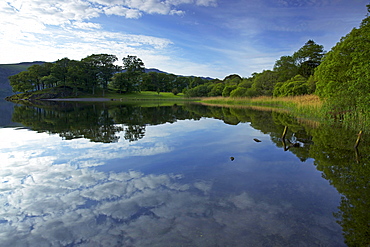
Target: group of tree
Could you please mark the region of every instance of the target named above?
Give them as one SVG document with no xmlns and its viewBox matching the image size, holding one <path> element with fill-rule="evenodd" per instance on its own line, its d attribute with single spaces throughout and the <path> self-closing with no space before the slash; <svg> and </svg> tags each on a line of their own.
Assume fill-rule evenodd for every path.
<svg viewBox="0 0 370 247">
<path fill-rule="evenodd" d="M 319 66 L 325 53 L 323 46 L 316 44 L 313 40 L 309 40 L 297 51 L 291 56 L 283 56 L 275 62 L 273 70 L 265 70 L 260 73 L 253 73 L 251 77 L 247 78 L 243 78 L 236 74 L 230 75 L 222 80 L 212 80 L 205 84 L 200 85 L 194 88 L 191 88 L 184 93 L 190 97 L 208 97 L 213 96 L 236 97 L 274 96 L 292 96 L 296 95 L 309 94 L 315 92 L 315 83 L 314 74 L 315 68 Z"/>
<path fill-rule="evenodd" d="M 354 110 L 358 113 L 369 116 L 370 112 L 369 104 L 370 102 L 370 17 L 370 4 L 367 5 L 368 11 L 367 17 L 363 20 L 359 28 L 355 28 L 345 36 L 327 53 L 319 67 L 315 71 L 316 82 L 317 87 L 316 92 L 321 98 L 326 98 L 329 103 L 335 106 L 342 111 L 349 110 Z"/>
<path fill-rule="evenodd" d="M 114 73 L 119 71 L 120 67 L 114 64 L 118 60 L 115 55 L 101 54 L 93 54 L 79 61 L 66 58 L 60 59 L 53 63 L 46 63 L 39 65 L 30 66 L 27 70 L 9 77 L 10 83 L 14 92 L 28 92 L 40 90 L 48 88 L 59 87 L 69 87 L 76 91 L 81 90 L 95 93 L 96 89 L 101 88 L 105 92 Z"/>
<path fill-rule="evenodd" d="M 188 77 L 156 72 L 145 73 L 145 69 L 143 61 L 138 57 L 129 55 L 122 59 L 123 66 L 116 65 L 118 59 L 115 55 L 105 54 L 93 54 L 78 61 L 67 58 L 60 59 L 55 62 L 32 65 L 25 71 L 9 77 L 13 92 L 30 92 L 57 87 L 72 88 L 74 92 L 82 91 L 94 94 L 99 90 L 104 94 L 109 88 L 121 93 L 139 92 L 142 91 L 171 92 L 177 94 L 187 88 L 190 88 L 207 82 L 210 80 L 199 77 Z"/>
</svg>

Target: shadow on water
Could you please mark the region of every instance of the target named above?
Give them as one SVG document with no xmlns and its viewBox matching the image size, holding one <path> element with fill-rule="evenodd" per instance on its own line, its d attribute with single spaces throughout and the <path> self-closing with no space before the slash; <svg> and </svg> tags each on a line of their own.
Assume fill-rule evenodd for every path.
<svg viewBox="0 0 370 247">
<path fill-rule="evenodd" d="M 54 102 L 42 107 L 15 105 L 12 121 L 21 123 L 36 131 L 57 134 L 65 140 L 80 138 L 88 139 L 93 142 L 108 143 L 116 143 L 122 135 L 128 142 L 138 141 L 145 136 L 147 126 L 159 125 L 167 123 L 174 123 L 179 120 L 199 120 L 203 118 L 210 118 L 222 120 L 226 125 L 237 125 L 241 123 L 248 123 L 256 130 L 269 135 L 272 143 L 283 152 L 290 152 L 299 158 L 302 162 L 312 158 L 317 169 L 322 175 L 341 195 L 339 211 L 334 213 L 338 223 L 342 227 L 345 243 L 349 246 L 370 246 L 370 186 L 369 182 L 370 174 L 370 141 L 365 132 L 357 149 L 354 148 L 358 133 L 344 129 L 339 126 L 328 126 L 324 124 L 314 127 L 304 123 L 285 113 L 268 112 L 249 109 L 204 106 L 195 104 L 176 105 L 163 107 L 144 107 L 129 105 L 113 105 L 101 103 L 97 104 L 59 103 Z M 151 209 L 142 207 L 140 214 L 151 214 Z M 311 210 L 321 210 L 314 205 L 311 205 Z M 235 161 L 240 157 L 235 156 Z"/>
</svg>

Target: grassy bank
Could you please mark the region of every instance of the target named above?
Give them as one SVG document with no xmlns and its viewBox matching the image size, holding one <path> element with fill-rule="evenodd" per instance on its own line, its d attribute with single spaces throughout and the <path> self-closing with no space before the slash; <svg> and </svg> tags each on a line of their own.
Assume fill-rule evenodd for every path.
<svg viewBox="0 0 370 247">
<path fill-rule="evenodd" d="M 343 126 L 350 129 L 359 130 L 370 131 L 370 116 L 365 113 L 359 112 L 354 109 L 350 111 L 335 110 L 336 106 L 331 106 L 323 101 L 316 95 L 301 95 L 303 96 L 281 97 L 266 97 L 244 98 L 226 98 L 222 97 L 206 98 L 202 98 L 200 102 L 204 104 L 234 107 L 249 107 L 260 110 L 266 110 L 284 112 L 288 112 L 295 116 L 295 117 L 323 123 L 336 124 Z"/>
<path fill-rule="evenodd" d="M 230 106 L 241 106 L 258 108 L 263 109 L 267 109 L 276 111 L 280 111 L 289 112 L 298 117 L 304 118 L 308 118 L 316 120 L 327 118 L 327 114 L 323 102 L 317 96 L 313 95 L 301 95 L 303 96 L 281 97 L 270 97 L 262 96 L 264 97 L 246 98 L 226 98 L 222 97 L 204 98 L 200 101 L 203 103 L 215 105 Z"/>
<path fill-rule="evenodd" d="M 172 100 L 189 101 L 190 99 L 185 98 L 183 94 L 174 95 L 173 93 L 167 92 L 161 92 L 159 95 L 157 92 L 149 91 L 145 91 L 132 93 L 120 94 L 116 92 L 112 91 L 108 91 L 104 96 L 97 96 L 103 94 L 99 92 L 95 95 L 85 95 L 80 98 L 92 98 L 92 97 L 96 98 L 98 97 L 111 99 L 116 100 L 128 101 L 143 100 Z"/>
<path fill-rule="evenodd" d="M 59 87 L 48 89 L 14 95 L 6 98 L 8 100 L 14 102 L 18 102 L 32 100 L 57 99 L 72 99 L 70 98 L 85 99 L 90 98 L 92 102 L 95 99 L 104 99 L 114 101 L 126 101 L 124 102 L 133 101 L 194 101 L 194 99 L 185 98 L 183 94 L 174 95 L 173 93 L 166 92 L 162 92 L 159 94 L 155 92 L 147 91 L 137 92 L 133 93 L 121 94 L 113 90 L 107 90 L 103 96 L 103 91 L 98 91 L 94 94 L 88 93 L 81 91 L 76 92 L 69 88 Z"/>
</svg>

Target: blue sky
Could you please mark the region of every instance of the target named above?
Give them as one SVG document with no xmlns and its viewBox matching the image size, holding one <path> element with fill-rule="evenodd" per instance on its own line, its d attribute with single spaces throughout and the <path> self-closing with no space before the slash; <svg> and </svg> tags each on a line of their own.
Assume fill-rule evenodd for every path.
<svg viewBox="0 0 370 247">
<path fill-rule="evenodd" d="M 275 61 L 284 55 L 290 55 L 302 47 L 307 40 L 312 39 L 317 43 L 323 45 L 327 51 L 353 28 L 358 26 L 367 13 L 366 6 L 370 0 L 153 0 L 2 0 L 0 4 L 0 63 L 15 63 L 27 61 L 46 61 L 51 62 L 64 57 L 79 60 L 91 54 L 107 53 L 116 55 L 120 60 L 127 55 L 135 55 L 142 59 L 147 68 L 157 68 L 167 72 L 184 75 L 208 76 L 222 79 L 227 75 L 235 73 L 247 78 L 254 72 L 260 72 L 265 69 L 272 69 Z"/>
</svg>

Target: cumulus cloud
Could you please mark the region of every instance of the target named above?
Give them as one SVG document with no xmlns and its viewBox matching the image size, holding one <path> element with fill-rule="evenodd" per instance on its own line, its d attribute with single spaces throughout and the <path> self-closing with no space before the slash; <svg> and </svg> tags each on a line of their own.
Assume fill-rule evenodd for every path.
<svg viewBox="0 0 370 247">
<path fill-rule="evenodd" d="M 160 14 L 164 15 L 173 14 L 184 14 L 184 12 L 175 7 L 184 4 L 192 4 L 200 6 L 216 6 L 217 2 L 216 0 L 172 0 L 165 1 L 157 0 L 118 0 L 114 1 L 96 0 L 89 1 L 83 0 L 51 0 L 47 1 L 37 0 L 22 0 L 24 1 L 11 0 L 0 3 L 0 9 L 3 14 L 16 16 L 17 18 L 22 17 L 36 20 L 45 25 L 62 25 L 69 24 L 70 21 L 84 21 L 98 17 L 103 14 L 123 16 L 127 18 L 138 18 L 145 14 Z"/>
<path fill-rule="evenodd" d="M 285 182 L 270 175 L 266 184 L 266 174 L 261 174 L 262 164 L 258 164 L 258 173 L 251 179 L 250 170 L 237 178 L 229 186 L 231 174 L 222 172 L 220 176 L 197 176 L 194 180 L 193 175 L 165 173 L 158 172 L 154 174 L 132 170 L 123 172 L 99 171 L 93 168 L 108 161 L 125 156 L 125 152 L 132 154 L 138 151 L 124 151 L 137 148 L 144 141 L 143 152 L 149 143 L 156 143 L 175 133 L 194 130 L 198 124 L 203 128 L 219 129 L 219 120 L 183 121 L 163 127 L 155 126 L 148 128 L 147 136 L 136 145 L 126 142 L 110 144 L 93 143 L 82 139 L 63 141 L 56 135 L 50 135 L 24 130 L 0 129 L 0 140 L 8 140 L 0 143 L 0 206 L 0 237 L 4 246 L 65 246 L 69 245 L 82 246 L 162 246 L 168 244 L 174 246 L 244 246 L 248 244 L 256 246 L 266 243 L 273 245 L 284 245 L 288 242 L 295 246 L 301 243 L 341 246 L 340 228 L 332 218 L 326 203 L 330 204 L 331 198 L 326 196 L 325 192 L 316 181 L 306 180 L 308 176 L 289 174 L 289 181 Z M 250 188 L 250 180 L 261 188 Z M 272 194 L 259 193 L 259 189 L 270 192 Z M 319 196 L 325 200 L 310 201 Z M 313 205 L 304 204 L 300 201 L 305 200 Z M 300 196 L 295 201 L 295 193 Z M 312 205 L 321 209 L 314 210 Z M 287 192 L 292 198 L 286 197 Z M 86 162 L 85 166 L 80 164 Z"/>
<path fill-rule="evenodd" d="M 168 174 L 155 175 L 151 174 L 146 175 L 136 171 L 116 173 L 106 173 L 85 169 L 75 169 L 68 165 L 43 165 L 41 170 L 35 164 L 27 166 L 28 177 L 32 176 L 32 179 L 14 181 L 9 188 L 4 189 L 4 183 L 0 183 L 1 191 L 0 201 L 3 206 L 0 210 L 0 224 L 2 243 L 9 246 L 21 243 L 25 245 L 37 246 L 41 243 L 60 245 L 74 245 L 116 246 L 120 241 L 123 245 L 150 246 L 169 243 L 173 245 L 211 246 L 222 245 L 245 246 L 245 242 L 257 245 L 269 239 L 292 239 L 300 231 L 304 231 L 308 239 L 325 243 L 308 224 L 303 230 L 295 226 L 300 225 L 306 213 L 293 208 L 292 205 L 283 201 L 272 204 L 267 201 L 258 201 L 246 192 L 229 194 L 223 197 L 211 197 L 214 184 L 210 181 L 198 181 L 194 183 L 183 183 L 181 177 Z M 316 215 L 320 221 L 316 227 L 329 232 L 337 228 L 334 223 L 328 224 L 329 219 Z M 19 170 L 14 169 L 7 176 L 18 177 Z M 331 239 L 330 244 L 340 244 L 340 239 Z M 288 217 L 292 212 L 298 216 Z"/>
<path fill-rule="evenodd" d="M 175 15 L 182 15 L 186 13 L 179 8 L 184 4 L 189 4 L 201 6 L 214 6 L 216 1 L 212 0 L 194 1 L 183 0 L 173 1 L 147 0 L 116 0 L 112 1 L 100 0 L 89 1 L 83 0 L 52 0 L 48 1 L 38 0 L 11 0 L 0 3 L 0 11 L 2 15 L 0 22 L 0 44 L 2 48 L 1 52 L 6 64 L 24 61 L 54 61 L 63 57 L 67 57 L 78 60 L 93 53 L 103 53 L 114 54 L 121 57 L 131 54 L 137 55 L 148 64 L 170 66 L 173 62 L 170 46 L 174 43 L 168 39 L 151 36 L 130 34 L 120 31 L 103 31 L 107 27 L 98 21 L 100 16 L 118 16 L 130 19 L 136 19 L 146 14 Z"/>
</svg>

